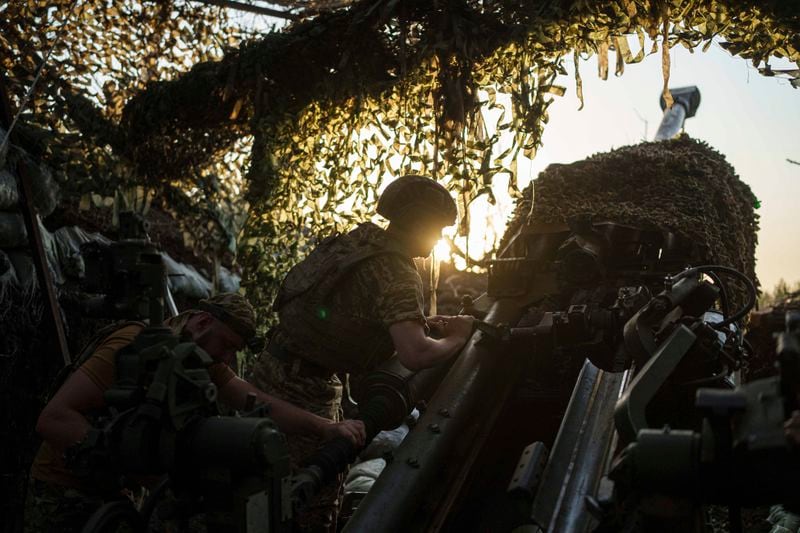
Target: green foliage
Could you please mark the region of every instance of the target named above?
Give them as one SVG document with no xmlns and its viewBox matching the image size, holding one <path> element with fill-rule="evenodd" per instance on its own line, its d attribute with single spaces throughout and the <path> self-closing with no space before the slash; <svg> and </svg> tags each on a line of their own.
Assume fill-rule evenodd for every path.
<svg viewBox="0 0 800 533">
<path fill-rule="evenodd" d="M 786 301 L 791 297 L 800 297 L 800 280 L 790 284 L 783 279 L 780 279 L 779 281 L 771 291 L 765 291 L 760 294 L 758 304 L 760 309 L 765 309 Z"/>
</svg>

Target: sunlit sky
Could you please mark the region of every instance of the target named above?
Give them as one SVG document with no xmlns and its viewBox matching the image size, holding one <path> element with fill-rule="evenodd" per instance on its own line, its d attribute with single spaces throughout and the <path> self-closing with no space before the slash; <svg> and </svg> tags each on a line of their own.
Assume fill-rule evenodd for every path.
<svg viewBox="0 0 800 533">
<path fill-rule="evenodd" d="M 786 160 L 800 161 L 800 89 L 793 89 L 787 80 L 761 76 L 748 60 L 732 56 L 715 42 L 706 52 L 692 52 L 680 46 L 671 50 L 670 88 L 697 85 L 701 93 L 701 103 L 695 117 L 687 120 L 684 130 L 691 136 L 705 141 L 724 155 L 760 201 L 760 227 L 756 271 L 763 288 L 770 291 L 781 278 L 789 282 L 800 281 L 800 167 Z M 653 139 L 663 114 L 658 103 L 663 81 L 660 53 L 647 56 L 641 63 L 626 65 L 624 75 L 615 78 L 613 52 L 608 80 L 597 77 L 597 56 L 581 63 L 585 107 L 579 112 L 571 60 L 565 62 L 570 75 L 561 77 L 555 82 L 568 88 L 565 97 L 555 97 L 549 109 L 550 119 L 544 131 L 543 145 L 530 165 L 519 165 L 519 182 L 523 187 L 551 163 L 568 163 L 622 146 Z M 499 202 L 492 215 L 500 224 L 510 216 L 514 205 L 504 193 L 504 180 L 499 179 L 495 189 Z M 267 32 L 272 26 L 268 17 L 248 17 L 254 28 Z M 772 68 L 797 68 L 785 61 L 772 59 Z M 484 221 L 473 221 L 477 234 L 486 230 Z M 476 234 L 476 241 L 484 237 Z"/>
</svg>

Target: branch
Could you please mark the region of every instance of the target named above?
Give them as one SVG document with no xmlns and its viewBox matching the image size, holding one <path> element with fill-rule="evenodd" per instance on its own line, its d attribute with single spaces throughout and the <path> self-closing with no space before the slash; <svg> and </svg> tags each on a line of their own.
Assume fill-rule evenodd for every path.
<svg viewBox="0 0 800 533">
<path fill-rule="evenodd" d="M 193 0 L 199 3 L 233 9 L 241 11 L 281 18 L 292 20 L 298 20 L 298 15 L 288 12 L 254 5 L 232 0 Z"/>
</svg>

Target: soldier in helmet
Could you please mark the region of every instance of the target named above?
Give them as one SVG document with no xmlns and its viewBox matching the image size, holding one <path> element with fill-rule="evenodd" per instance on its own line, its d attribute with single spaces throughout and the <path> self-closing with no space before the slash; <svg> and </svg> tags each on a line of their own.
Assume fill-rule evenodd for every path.
<svg viewBox="0 0 800 533">
<path fill-rule="evenodd" d="M 91 356 L 71 374 L 42 411 L 35 428 L 44 441 L 33 462 L 25 511 L 25 531 L 79 531 L 92 513 L 105 501 L 119 498 L 120 494 L 102 494 L 91 482 L 72 471 L 65 462 L 64 452 L 84 439 L 89 434 L 90 424 L 87 416 L 102 410 L 105 404 L 104 393 L 114 382 L 116 354 L 131 342 L 145 328 L 145 323 L 129 322 L 102 338 L 90 351 Z M 190 339 L 206 352 L 215 362 L 207 368 L 211 380 L 217 387 L 220 401 L 233 409 L 243 409 L 249 393 L 253 393 L 262 402 L 270 406 L 270 415 L 281 430 L 290 433 L 304 433 L 323 439 L 345 436 L 357 444 L 364 441 L 364 426 L 360 421 L 335 422 L 300 409 L 284 400 L 265 393 L 238 377 L 228 365 L 255 333 L 255 313 L 249 302 L 239 294 L 225 293 L 200 301 L 198 308 L 186 311 L 166 322 L 174 333 Z"/>
<path fill-rule="evenodd" d="M 364 374 L 396 354 L 401 363 L 412 371 L 427 368 L 451 358 L 464 346 L 472 331 L 473 317 L 437 317 L 429 323 L 440 331 L 441 339 L 427 337 L 428 324 L 423 313 L 423 285 L 412 258 L 428 256 L 444 228 L 456 222 L 457 207 L 446 189 L 430 178 L 410 175 L 399 178 L 387 187 L 379 199 L 377 211 L 391 222 L 385 230 L 367 221 L 348 233 L 328 237 L 303 261 L 292 269 L 283 282 L 274 305 L 281 319 L 254 370 L 254 382 L 311 411 L 330 420 L 340 420 L 342 389 L 337 373 Z M 307 531 L 335 531 L 339 486 L 327 489 L 305 515 L 298 518 L 300 528 Z M 289 436 L 289 448 L 295 462 L 311 454 L 319 444 L 318 440 L 301 436 Z"/>
</svg>

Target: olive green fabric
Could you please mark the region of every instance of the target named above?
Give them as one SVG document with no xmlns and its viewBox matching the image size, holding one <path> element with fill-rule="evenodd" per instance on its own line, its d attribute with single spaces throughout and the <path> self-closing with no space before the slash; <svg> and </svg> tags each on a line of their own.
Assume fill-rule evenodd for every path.
<svg viewBox="0 0 800 533">
<path fill-rule="evenodd" d="M 339 378 L 334 375 L 328 378 L 299 375 L 291 362 L 280 361 L 264 352 L 254 369 L 253 382 L 256 386 L 319 416 L 334 421 L 342 420 L 341 402 L 343 388 Z M 344 474 L 340 474 L 336 480 L 327 486 L 312 500 L 304 511 L 295 516 L 296 529 L 306 532 L 335 532 L 337 518 L 343 486 Z M 295 434 L 286 436 L 293 468 L 296 468 L 323 443 L 319 438 L 306 435 Z"/>
<path fill-rule="evenodd" d="M 88 519 L 105 501 L 96 495 L 92 495 L 78 489 L 35 480 L 31 480 L 28 485 L 28 493 L 26 498 L 24 514 L 24 533 L 79 533 Z"/>
<path fill-rule="evenodd" d="M 278 333 L 281 343 L 289 352 L 333 371 L 360 373 L 370 370 L 393 355 L 394 348 L 388 329 L 394 323 L 409 320 L 424 322 L 422 282 L 411 258 L 404 254 L 382 229 L 372 223 L 364 223 L 349 233 L 327 239 L 306 259 L 291 270 L 282 284 L 275 306 L 280 318 Z"/>
</svg>

